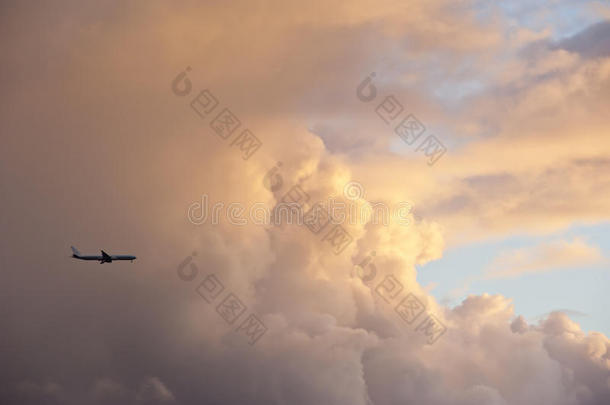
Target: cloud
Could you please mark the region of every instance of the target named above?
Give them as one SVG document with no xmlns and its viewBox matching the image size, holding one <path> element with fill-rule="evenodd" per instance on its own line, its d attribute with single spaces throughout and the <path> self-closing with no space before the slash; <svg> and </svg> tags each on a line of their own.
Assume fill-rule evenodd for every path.
<svg viewBox="0 0 610 405">
<path fill-rule="evenodd" d="M 565 40 L 561 41 L 558 45 L 559 48 L 565 49 L 571 52 L 575 52 L 588 58 L 597 58 L 610 56 L 610 22 L 606 21 L 602 21 Z"/>
<path fill-rule="evenodd" d="M 542 243 L 533 247 L 516 249 L 502 253 L 491 262 L 486 271 L 487 276 L 492 278 L 507 277 L 516 277 L 524 274 L 546 272 L 560 269 L 586 267 L 603 263 L 604 258 L 598 247 L 587 245 L 583 238 L 576 238 L 571 241 L 561 240 Z"/>
<path fill-rule="evenodd" d="M 138 403 L 162 403 L 173 402 L 175 398 L 171 391 L 165 386 L 165 384 L 156 377 L 148 377 L 141 385 L 136 397 Z"/>
<path fill-rule="evenodd" d="M 37 383 L 26 379 L 25 381 L 19 382 L 16 387 L 16 397 L 23 403 L 38 403 L 61 404 L 65 399 L 65 395 L 62 388 L 59 384 L 49 381 L 42 383 Z"/>
</svg>

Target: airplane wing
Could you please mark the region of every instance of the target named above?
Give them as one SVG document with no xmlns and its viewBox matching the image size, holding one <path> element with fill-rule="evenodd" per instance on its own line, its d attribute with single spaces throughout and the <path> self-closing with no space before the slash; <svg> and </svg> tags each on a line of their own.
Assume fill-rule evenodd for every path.
<svg viewBox="0 0 610 405">
<path fill-rule="evenodd" d="M 103 260 L 111 260 L 111 256 L 107 254 L 107 253 L 102 250 L 101 251 Z"/>
</svg>

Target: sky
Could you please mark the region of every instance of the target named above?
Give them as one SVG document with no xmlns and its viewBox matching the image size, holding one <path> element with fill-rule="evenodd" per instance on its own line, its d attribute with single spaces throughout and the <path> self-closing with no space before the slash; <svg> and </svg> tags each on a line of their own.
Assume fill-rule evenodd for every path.
<svg viewBox="0 0 610 405">
<path fill-rule="evenodd" d="M 610 162 L 610 5 L 604 1 L 535 0 L 285 1 L 84 2 L 64 0 L 51 3 L 5 2 L 0 6 L 0 78 L 4 90 L 0 98 L 0 230 L 0 404 L 368 404 L 508 405 L 517 404 L 598 405 L 610 403 Z M 100 263 L 75 260 L 70 245 L 87 254 L 133 254 L 135 262 Z M 283 204 L 296 209 L 297 222 L 281 221 Z"/>
</svg>

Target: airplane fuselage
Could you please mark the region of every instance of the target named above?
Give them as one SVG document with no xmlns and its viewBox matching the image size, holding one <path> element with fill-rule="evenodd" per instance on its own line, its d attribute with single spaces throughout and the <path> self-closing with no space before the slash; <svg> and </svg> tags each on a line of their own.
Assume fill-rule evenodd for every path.
<svg viewBox="0 0 610 405">
<path fill-rule="evenodd" d="M 137 256 L 127 255 L 112 255 L 111 254 L 109 258 L 105 258 L 102 256 L 78 256 L 74 254 L 73 253 L 72 257 L 75 258 L 82 260 L 100 261 L 107 262 L 111 262 L 117 260 L 135 260 Z"/>
<path fill-rule="evenodd" d="M 102 255 L 98 256 L 99 255 L 81 255 L 76 248 L 72 247 L 73 254 L 72 257 L 77 259 L 91 261 L 99 261 L 100 264 L 107 263 L 111 263 L 112 261 L 129 260 L 133 262 L 136 258 L 136 256 L 130 255 L 109 255 L 102 250 Z"/>
</svg>

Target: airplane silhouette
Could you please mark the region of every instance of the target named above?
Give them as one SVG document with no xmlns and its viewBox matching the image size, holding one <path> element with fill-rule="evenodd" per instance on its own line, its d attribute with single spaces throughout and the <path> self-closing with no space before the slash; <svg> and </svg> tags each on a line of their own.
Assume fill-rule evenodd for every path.
<svg viewBox="0 0 610 405">
<path fill-rule="evenodd" d="M 82 260 L 93 260 L 100 261 L 100 264 L 107 263 L 111 263 L 114 259 L 114 261 L 119 260 L 129 260 L 133 263 L 136 257 L 131 255 L 110 255 L 105 252 L 101 250 L 102 256 L 81 255 L 79 251 L 73 246 L 71 248 L 73 253 L 72 257 Z"/>
</svg>

